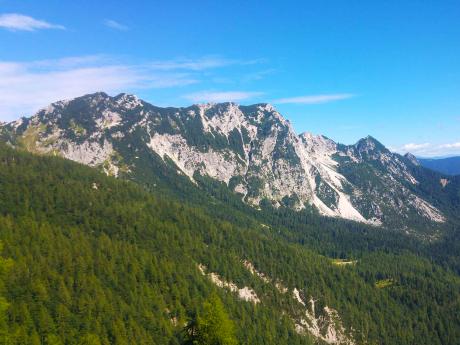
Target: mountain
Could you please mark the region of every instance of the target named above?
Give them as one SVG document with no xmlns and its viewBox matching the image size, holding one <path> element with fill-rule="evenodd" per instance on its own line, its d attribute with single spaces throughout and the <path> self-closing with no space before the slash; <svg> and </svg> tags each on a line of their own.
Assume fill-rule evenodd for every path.
<svg viewBox="0 0 460 345">
<path fill-rule="evenodd" d="M 29 118 L 24 118 L 1 126 L 1 136 L 8 144 L 36 153 L 58 155 L 103 170 L 106 174 L 145 182 L 152 186 L 161 185 L 161 176 L 170 180 L 172 175 L 186 179 L 192 184 L 199 185 L 200 177 L 208 177 L 223 184 L 247 203 L 256 207 L 269 204 L 274 208 L 289 207 L 297 210 L 312 209 L 322 215 L 347 219 L 373 225 L 393 226 L 408 230 L 421 224 L 434 231 L 445 223 L 447 214 L 452 212 L 430 194 L 425 193 L 421 182 L 436 185 L 436 193 L 445 194 L 438 177 L 433 177 L 407 158 L 391 152 L 375 139 L 369 136 L 352 145 L 338 144 L 324 136 L 307 133 L 297 135 L 289 122 L 269 104 L 242 106 L 232 103 L 194 105 L 186 108 L 159 108 L 126 93 L 111 97 L 104 93 L 97 93 L 54 103 Z"/>
<path fill-rule="evenodd" d="M 418 162 L 423 166 L 430 169 L 434 170 L 447 175 L 460 175 L 460 157 L 449 157 L 447 158 L 417 158 Z"/>
<path fill-rule="evenodd" d="M 86 166 L 57 157 L 35 155 L 0 144 L 0 240 L 3 245 L 0 275 L 1 308 L 0 339 L 5 344 L 121 344 L 183 344 L 183 326 L 197 313 L 208 296 L 217 293 L 234 324 L 239 344 L 320 344 L 384 344 L 401 345 L 456 344 L 460 336 L 460 280 L 447 263 L 436 264 L 434 247 L 427 243 L 410 247 L 417 240 L 395 232 L 396 243 L 406 247 L 403 251 L 395 245 L 382 249 L 376 241 L 366 241 L 364 247 L 339 232 L 332 241 L 344 248 L 348 245 L 354 247 L 359 256 L 339 257 L 319 254 L 320 246 L 313 250 L 300 243 L 293 243 L 286 237 L 292 231 L 282 225 L 262 224 L 258 218 L 237 213 L 222 202 L 210 198 L 204 207 L 182 202 L 163 193 L 149 192 L 135 183 L 108 176 Z M 382 232 L 382 240 L 393 237 L 385 230 L 373 226 L 368 235 L 360 234 L 362 239 Z M 305 223 L 288 214 L 282 222 L 299 229 Z M 351 236 L 360 228 L 370 226 L 349 221 Z M 315 226 L 314 238 L 327 231 L 327 226 Z M 232 222 L 220 219 L 221 212 L 234 215 Z M 459 256 L 455 249 L 449 253 L 453 259 Z"/>
</svg>

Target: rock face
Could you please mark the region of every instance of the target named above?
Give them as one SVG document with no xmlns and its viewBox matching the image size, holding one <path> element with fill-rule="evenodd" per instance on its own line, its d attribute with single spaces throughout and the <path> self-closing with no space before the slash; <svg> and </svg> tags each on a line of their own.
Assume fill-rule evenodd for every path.
<svg viewBox="0 0 460 345">
<path fill-rule="evenodd" d="M 266 104 L 243 106 L 231 103 L 194 105 L 186 108 L 158 108 L 131 95 L 121 94 L 113 98 L 103 93 L 96 93 L 71 100 L 56 102 L 29 118 L 1 125 L 2 137 L 13 145 L 21 146 L 33 152 L 56 154 L 92 166 L 101 167 L 106 173 L 114 175 L 127 174 L 137 170 L 136 153 L 147 150 L 164 162 L 175 162 L 178 173 L 187 175 L 193 182 L 195 174 L 205 175 L 224 183 L 247 203 L 257 206 L 263 200 L 269 200 L 275 207 L 284 206 L 300 209 L 312 206 L 324 215 L 378 225 L 396 217 L 404 219 L 420 218 L 437 223 L 444 222 L 444 214 L 416 193 L 418 182 L 410 170 L 415 165 L 410 159 L 392 153 L 372 137 L 367 137 L 350 146 L 338 144 L 323 136 L 306 133 L 297 135 L 290 123 L 279 114 L 273 106 Z"/>
<path fill-rule="evenodd" d="M 407 159 L 412 163 L 415 165 L 419 166 L 420 164 L 420 163 L 416 157 L 415 155 L 414 157 L 414 155 L 410 153 L 407 153 L 403 156 Z"/>
</svg>

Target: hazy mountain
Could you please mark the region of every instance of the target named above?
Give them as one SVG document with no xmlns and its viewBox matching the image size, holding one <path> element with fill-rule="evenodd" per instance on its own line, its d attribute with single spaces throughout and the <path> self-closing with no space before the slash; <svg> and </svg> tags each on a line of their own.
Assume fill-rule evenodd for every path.
<svg viewBox="0 0 460 345">
<path fill-rule="evenodd" d="M 446 158 L 417 158 L 421 165 L 425 167 L 442 173 L 448 175 L 460 175 L 460 157 L 448 157 Z"/>
</svg>

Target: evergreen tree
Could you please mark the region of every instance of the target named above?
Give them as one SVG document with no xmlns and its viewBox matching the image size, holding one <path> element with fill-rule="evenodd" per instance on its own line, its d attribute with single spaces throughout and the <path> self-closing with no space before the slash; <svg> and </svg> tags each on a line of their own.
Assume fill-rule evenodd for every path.
<svg viewBox="0 0 460 345">
<path fill-rule="evenodd" d="M 187 338 L 185 344 L 189 345 L 236 345 L 237 341 L 235 337 L 234 327 L 233 323 L 225 311 L 224 306 L 217 294 L 213 293 L 208 300 L 204 302 L 203 308 L 202 312 L 187 325 L 186 330 Z"/>
<path fill-rule="evenodd" d="M 5 319 L 5 315 L 8 308 L 9 304 L 3 296 L 4 284 L 4 279 L 5 275 L 11 266 L 12 263 L 11 260 L 0 257 L 0 316 L 0 344 L 9 344 L 11 339 L 8 330 L 7 324 Z M 2 253 L 3 245 L 0 241 L 0 251 Z"/>
</svg>

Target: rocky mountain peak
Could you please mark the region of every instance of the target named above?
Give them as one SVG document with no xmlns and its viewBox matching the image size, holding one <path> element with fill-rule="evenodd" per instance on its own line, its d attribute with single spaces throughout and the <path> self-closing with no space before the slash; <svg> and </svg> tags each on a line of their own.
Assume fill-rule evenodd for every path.
<svg viewBox="0 0 460 345">
<path fill-rule="evenodd" d="M 413 164 L 417 166 L 420 166 L 420 163 L 414 155 L 410 153 L 407 153 L 403 156 L 407 159 Z"/>
<path fill-rule="evenodd" d="M 11 142 L 38 153 L 52 153 L 93 166 L 102 168 L 105 172 L 117 176 L 127 175 L 135 179 L 138 171 L 148 163 L 137 159 L 137 152 L 151 152 L 147 158 L 159 171 L 172 164 L 176 167 L 170 174 L 183 174 L 196 183 L 194 176 L 198 173 L 224 183 L 247 203 L 258 206 L 262 200 L 268 200 L 275 207 L 287 206 L 297 209 L 313 207 L 326 216 L 339 217 L 378 225 L 396 217 L 424 217 L 438 223 L 444 220 L 440 211 L 405 186 L 408 183 L 415 186 L 418 182 L 411 174 L 404 160 L 392 153 L 373 137 L 369 136 L 350 146 L 339 144 L 324 136 L 307 133 L 297 135 L 290 123 L 271 105 L 266 103 L 244 106 L 233 103 L 211 103 L 195 105 L 185 108 L 160 108 L 143 101 L 132 95 L 123 93 L 113 97 L 100 92 L 65 101 L 56 102 L 32 117 L 2 126 L 2 135 Z"/>
<path fill-rule="evenodd" d="M 364 138 L 360 139 L 355 145 L 355 146 L 360 152 L 364 152 L 368 153 L 373 151 L 385 149 L 385 147 L 377 140 L 373 137 L 369 135 Z"/>
</svg>

